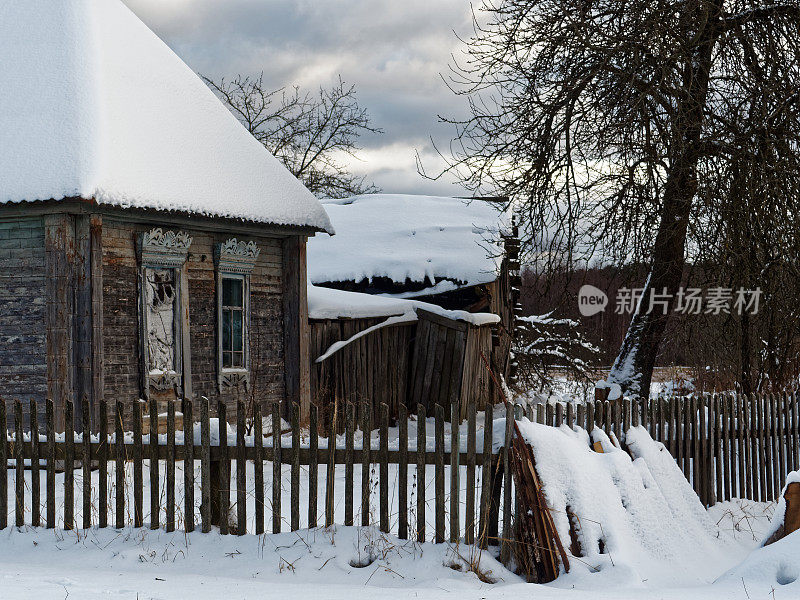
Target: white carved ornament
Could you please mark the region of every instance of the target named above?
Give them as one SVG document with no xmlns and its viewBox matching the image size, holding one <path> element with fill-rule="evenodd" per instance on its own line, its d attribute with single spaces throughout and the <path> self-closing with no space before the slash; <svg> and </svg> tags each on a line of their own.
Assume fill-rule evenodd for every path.
<svg viewBox="0 0 800 600">
<path fill-rule="evenodd" d="M 142 264 L 148 265 L 170 267 L 179 267 L 185 262 L 192 239 L 185 231 L 164 231 L 160 228 L 155 228 L 142 234 L 141 243 Z"/>
<path fill-rule="evenodd" d="M 256 261 L 261 251 L 253 241 L 246 242 L 237 240 L 236 238 L 231 238 L 218 246 L 217 256 L 219 269 L 222 271 L 241 274 L 248 274 L 252 272 Z"/>
</svg>

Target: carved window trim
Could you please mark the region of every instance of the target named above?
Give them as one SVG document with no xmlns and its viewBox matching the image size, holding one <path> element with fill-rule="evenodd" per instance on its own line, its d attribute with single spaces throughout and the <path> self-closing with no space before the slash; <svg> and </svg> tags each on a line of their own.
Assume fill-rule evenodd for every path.
<svg viewBox="0 0 800 600">
<path fill-rule="evenodd" d="M 185 231 L 165 231 L 160 228 L 154 228 L 139 235 L 137 248 L 139 256 L 139 312 L 141 365 L 144 397 L 149 400 L 151 390 L 156 391 L 175 390 L 176 394 L 182 397 L 189 395 L 187 365 L 189 351 L 186 345 L 189 329 L 187 311 L 188 304 L 187 293 L 187 279 L 185 267 L 192 239 Z M 173 311 L 174 371 L 155 374 L 150 370 L 151 362 L 149 342 L 148 275 L 154 271 L 170 270 L 175 291 Z"/>
<path fill-rule="evenodd" d="M 231 238 L 215 246 L 217 305 L 217 357 L 218 389 L 221 394 L 239 389 L 248 390 L 250 385 L 251 377 L 250 343 L 251 317 L 250 286 L 250 277 L 260 252 L 260 248 L 252 241 L 246 242 Z M 244 348 L 243 367 L 224 367 L 222 342 L 223 338 L 223 306 L 222 301 L 223 281 L 227 278 L 243 280 L 242 292 L 243 296 L 243 340 Z"/>
</svg>

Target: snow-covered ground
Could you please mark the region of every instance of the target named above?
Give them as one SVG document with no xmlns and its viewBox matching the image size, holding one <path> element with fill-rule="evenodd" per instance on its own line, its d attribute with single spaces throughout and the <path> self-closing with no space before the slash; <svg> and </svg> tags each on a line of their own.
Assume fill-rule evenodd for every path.
<svg viewBox="0 0 800 600">
<path fill-rule="evenodd" d="M 28 527 L 0 530 L 0 560 L 3 566 L 0 598 L 205 598 L 310 597 L 365 599 L 433 598 L 500 599 L 532 595 L 538 598 L 646 599 L 747 598 L 767 597 L 775 586 L 774 598 L 799 597 L 789 581 L 800 568 L 800 559 L 789 559 L 795 547 L 787 544 L 759 551 L 746 558 L 770 530 L 776 505 L 737 500 L 718 504 L 705 512 L 662 447 L 638 429 L 628 441 L 635 460 L 613 447 L 599 430 L 594 431 L 607 453 L 590 452 L 586 434 L 521 422 L 524 436 L 532 432 L 538 467 L 556 487 L 547 495 L 549 505 L 567 502 L 582 515 L 585 539 L 605 538 L 606 550 L 589 548 L 582 558 L 574 558 L 573 570 L 550 585 L 533 587 L 496 561 L 496 547 L 482 553 L 473 546 L 423 543 L 397 539 L 397 467 L 390 469 L 391 534 L 382 534 L 373 527 L 308 528 L 308 482 L 305 467 L 300 478 L 300 531 L 254 536 L 254 482 L 252 465 L 248 465 L 248 535 L 240 536 L 183 532 L 182 510 L 176 510 L 179 532 L 127 528 L 67 532 Z M 282 470 L 282 521 L 287 531 L 291 517 L 289 467 Z M 335 521 L 343 522 L 344 469 L 337 466 L 335 485 Z M 426 479 L 428 533 L 433 532 L 433 469 L 429 466 Z M 409 467 L 409 517 L 414 527 L 417 486 L 415 467 Z M 325 465 L 319 469 L 318 520 L 324 521 Z M 76 522 L 81 523 L 81 470 L 76 472 Z M 144 492 L 144 523 L 149 524 L 149 479 L 145 463 Z M 272 464 L 265 464 L 266 502 L 271 502 Z M 57 503 L 63 503 L 63 475 L 56 475 Z M 176 496 L 182 498 L 183 471 L 178 463 Z M 113 466 L 109 475 L 109 507 L 114 507 Z M 378 494 L 371 494 L 373 523 L 378 513 Z M 428 424 L 425 445 L 432 449 L 433 421 Z M 503 429 L 501 419 L 495 425 L 495 443 L 499 445 Z M 368 484 L 377 493 L 378 473 L 372 470 Z M 355 469 L 356 500 L 360 499 L 360 468 Z M 129 483 L 125 491 L 129 522 L 132 490 Z M 416 447 L 416 423 L 410 423 L 411 448 Z M 460 505 L 465 505 L 466 487 L 462 469 Z M 161 522 L 165 521 L 162 463 Z M 483 417 L 478 418 L 478 441 L 482 441 Z M 396 430 L 390 430 L 390 447 L 396 446 Z M 93 471 L 93 490 L 97 490 L 98 471 Z M 553 516 L 563 531 L 563 514 Z M 14 490 L 14 471 L 10 471 L 9 489 Z M 360 507 L 356 501 L 355 520 L 360 523 Z M 466 441 L 466 431 L 461 427 L 462 449 Z M 26 489 L 30 488 L 30 471 L 26 471 Z M 94 497 L 91 508 L 95 513 L 99 504 Z M 269 503 L 266 524 L 272 524 Z M 377 446 L 377 432 L 373 432 L 373 447 Z M 126 482 L 132 481 L 129 464 Z"/>
</svg>

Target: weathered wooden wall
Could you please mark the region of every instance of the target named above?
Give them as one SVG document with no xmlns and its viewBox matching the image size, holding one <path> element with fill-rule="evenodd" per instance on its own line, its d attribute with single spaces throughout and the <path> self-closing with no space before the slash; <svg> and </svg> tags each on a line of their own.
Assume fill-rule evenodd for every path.
<svg viewBox="0 0 800 600">
<path fill-rule="evenodd" d="M 406 403 L 408 381 L 416 324 L 410 323 L 389 326 L 370 333 L 350 343 L 320 363 L 315 362 L 334 342 L 348 339 L 354 335 L 384 321 L 384 318 L 317 320 L 311 321 L 310 346 L 311 401 L 323 411 L 323 418 L 330 418 L 330 411 L 334 403 L 340 407 L 346 402 L 351 402 L 359 406 L 366 400 L 371 407 L 373 420 L 377 418 L 379 405 L 383 402 L 388 405 L 393 416 L 398 414 L 399 406 Z"/>
<path fill-rule="evenodd" d="M 472 326 L 464 321 L 453 320 L 422 310 L 417 310 L 418 321 L 384 327 L 365 335 L 342 347 L 320 363 L 313 362 L 335 342 L 345 340 L 372 326 L 382 323 L 386 318 L 323 320 L 311 321 L 311 366 L 312 402 L 328 414 L 335 403 L 342 407 L 344 402 L 352 402 L 359 406 L 365 401 L 371 406 L 374 419 L 381 403 L 387 404 L 393 418 L 397 416 L 401 405 L 414 413 L 418 403 L 430 410 L 437 404 L 447 407 L 459 402 L 463 415 L 471 402 L 481 409 L 489 402 L 494 391 L 484 358 L 490 360 L 492 349 L 492 326 Z"/>
<path fill-rule="evenodd" d="M 37 403 L 43 403 L 47 395 L 48 374 L 47 357 L 47 315 L 45 243 L 45 232 L 42 219 L 38 217 L 0 221 L 0 387 L 2 398 L 6 401 L 36 399 Z"/>
<path fill-rule="evenodd" d="M 284 400 L 283 284 L 283 262 L 282 239 L 275 237 L 238 236 L 230 232 L 218 233 L 174 227 L 188 232 L 192 239 L 187 261 L 191 370 L 191 395 L 216 400 L 221 398 L 233 408 L 238 400 L 254 399 L 262 401 Z M 104 397 L 111 405 L 117 398 L 128 399 L 141 397 L 141 362 L 139 346 L 136 240 L 141 232 L 151 229 L 153 225 L 106 219 L 102 230 L 103 266 L 103 346 L 105 365 Z M 251 385 L 249 390 L 233 390 L 220 394 L 217 382 L 217 317 L 214 245 L 233 237 L 255 241 L 261 251 L 250 279 L 251 301 L 250 341 Z"/>
</svg>

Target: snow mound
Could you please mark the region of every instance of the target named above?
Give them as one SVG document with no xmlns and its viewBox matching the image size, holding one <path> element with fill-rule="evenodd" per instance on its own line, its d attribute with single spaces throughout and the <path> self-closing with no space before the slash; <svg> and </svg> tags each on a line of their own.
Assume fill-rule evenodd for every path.
<svg viewBox="0 0 800 600">
<path fill-rule="evenodd" d="M 632 428 L 625 436 L 633 458 L 615 446 L 601 430 L 595 428 L 591 437 L 602 444 L 604 454 L 590 450 L 589 435 L 584 429 L 554 428 L 523 420 L 518 423 L 523 437 L 532 447 L 545 496 L 564 547 L 570 547 L 570 527 L 567 509 L 575 516 L 577 536 L 581 547 L 581 555 L 570 560 L 571 572 L 558 578 L 552 586 L 591 588 L 602 582 L 612 585 L 706 584 L 731 564 L 731 552 L 741 552 L 741 548 L 726 538 L 719 539 L 719 532 L 663 445 L 652 440 L 643 428 Z"/>
<path fill-rule="evenodd" d="M 4 82 L 0 102 L 0 147 L 8 150 L 0 154 L 0 203 L 79 197 L 117 206 L 179 211 L 196 214 L 306 227 L 334 232 L 325 211 L 313 195 L 249 134 L 197 76 L 119 0 L 11 0 L 0 4 L 0 78 Z"/>
<path fill-rule="evenodd" d="M 313 283 L 371 280 L 376 277 L 385 277 L 397 283 L 428 281 L 438 286 L 418 293 L 435 293 L 496 280 L 498 268 L 497 257 L 503 254 L 499 235 L 507 226 L 506 217 L 488 202 L 442 197 L 386 194 L 374 194 L 322 201 L 336 229 L 336 237 L 319 236 L 309 241 L 308 250 L 309 279 Z"/>
</svg>

